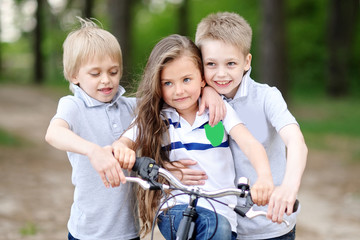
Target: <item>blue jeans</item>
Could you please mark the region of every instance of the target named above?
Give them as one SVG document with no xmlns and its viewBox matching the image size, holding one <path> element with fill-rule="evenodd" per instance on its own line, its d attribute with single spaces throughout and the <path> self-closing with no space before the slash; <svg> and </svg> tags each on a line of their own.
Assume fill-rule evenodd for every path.
<svg viewBox="0 0 360 240">
<path fill-rule="evenodd" d="M 269 239 L 266 240 L 295 240 L 296 230 L 296 224 L 293 229 L 291 231 L 284 235 L 277 237 Z"/>
<path fill-rule="evenodd" d="M 237 233 L 231 231 L 231 226 L 229 222 L 226 218 L 219 214 L 217 214 L 218 219 L 216 223 L 216 217 L 214 212 L 210 210 L 200 207 L 196 207 L 196 211 L 198 216 L 195 222 L 196 230 L 196 239 L 203 240 L 209 239 L 213 234 L 217 225 L 217 229 L 215 235 L 210 240 L 236 240 Z M 177 205 L 167 211 L 162 213 L 158 217 L 158 225 L 159 229 L 162 234 L 167 240 L 172 239 L 176 240 L 176 233 L 183 215 L 184 210 L 189 206 L 185 204 L 183 205 Z M 171 219 L 171 226 L 170 223 L 170 217 Z M 172 232 L 172 238 L 170 237 Z"/>
<path fill-rule="evenodd" d="M 80 240 L 78 239 L 73 237 L 69 231 L 68 236 L 68 240 Z M 140 238 L 138 237 L 136 238 L 130 240 L 140 240 Z"/>
</svg>

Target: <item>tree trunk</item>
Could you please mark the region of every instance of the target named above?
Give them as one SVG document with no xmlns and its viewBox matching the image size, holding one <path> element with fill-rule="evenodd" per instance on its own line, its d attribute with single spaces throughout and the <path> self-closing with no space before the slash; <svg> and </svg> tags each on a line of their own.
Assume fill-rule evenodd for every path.
<svg viewBox="0 0 360 240">
<path fill-rule="evenodd" d="M 131 23 L 132 25 L 131 17 L 131 13 L 132 7 L 135 2 L 134 0 L 108 0 L 108 10 L 110 14 L 111 24 L 111 31 L 118 40 L 120 44 L 122 52 L 123 60 L 123 75 L 120 83 L 126 90 L 131 91 L 135 91 L 134 82 L 133 77 L 131 73 Z"/>
<path fill-rule="evenodd" d="M 271 86 L 276 86 L 282 93 L 285 99 L 287 98 L 288 88 L 287 64 L 286 49 L 285 27 L 284 6 L 284 0 L 262 0 L 261 4 L 262 8 L 262 24 L 260 46 L 260 76 L 261 82 L 269 84 Z"/>
<path fill-rule="evenodd" d="M 326 88 L 327 94 L 333 97 L 339 97 L 347 95 L 349 91 L 349 78 L 348 80 L 349 62 L 351 53 L 351 49 L 354 37 L 355 29 L 355 25 L 359 10 L 359 0 L 349 0 L 345 1 L 341 0 L 331 0 L 329 21 L 328 22 L 328 43 L 329 51 L 328 74 L 328 79 Z"/>
<path fill-rule="evenodd" d="M 34 77 L 33 82 L 36 84 L 42 84 L 44 81 L 44 75 L 43 54 L 42 50 L 43 30 L 43 6 L 44 0 L 37 0 L 36 21 L 36 26 L 34 30 L 34 55 L 35 59 L 34 64 Z"/>
<path fill-rule="evenodd" d="M 0 13 L 0 83 L 3 77 L 3 70 L 2 55 L 2 38 L 1 33 L 2 35 L 1 25 L 2 27 L 1 23 L 2 24 L 1 20 L 2 16 L 1 15 L 1 10 Z"/>
<path fill-rule="evenodd" d="M 84 6 L 84 17 L 87 18 L 93 18 L 94 16 L 92 15 L 93 13 L 94 0 L 85 0 L 84 3 L 85 1 Z"/>
<path fill-rule="evenodd" d="M 179 34 L 184 36 L 188 36 L 189 34 L 189 26 L 188 21 L 189 17 L 188 16 L 188 5 L 189 1 L 187 0 L 183 0 L 179 7 L 178 16 L 178 22 Z"/>
</svg>

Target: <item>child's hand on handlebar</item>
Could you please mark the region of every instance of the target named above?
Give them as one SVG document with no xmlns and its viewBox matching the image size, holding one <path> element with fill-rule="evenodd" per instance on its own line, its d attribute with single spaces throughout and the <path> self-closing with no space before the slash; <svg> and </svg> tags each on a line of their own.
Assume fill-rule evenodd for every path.
<svg viewBox="0 0 360 240">
<path fill-rule="evenodd" d="M 125 184 L 126 178 L 122 171 L 119 163 L 114 157 L 112 153 L 112 148 L 109 146 L 101 147 L 96 145 L 91 149 L 91 153 L 89 154 L 89 158 L 91 163 L 93 167 L 99 174 L 104 184 L 107 188 L 111 186 L 116 187 L 120 185 L 120 182 Z"/>
<path fill-rule="evenodd" d="M 263 206 L 269 203 L 270 198 L 272 193 L 274 189 L 274 185 L 271 177 L 269 178 L 264 178 L 259 178 L 258 179 L 255 184 L 251 187 L 251 193 L 252 199 L 255 204 L 259 206 Z"/>
<path fill-rule="evenodd" d="M 293 212 L 293 207 L 296 200 L 297 192 L 294 187 L 281 185 L 275 188 L 271 196 L 268 207 L 267 218 L 273 221 L 274 222 L 280 223 L 282 222 L 284 213 L 288 215 L 292 214 Z"/>
</svg>

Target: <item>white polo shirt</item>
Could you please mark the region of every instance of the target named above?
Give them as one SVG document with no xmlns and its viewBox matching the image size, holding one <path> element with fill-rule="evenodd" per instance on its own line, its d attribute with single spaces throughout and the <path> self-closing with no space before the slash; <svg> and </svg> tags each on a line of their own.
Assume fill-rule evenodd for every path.
<svg viewBox="0 0 360 240">
<path fill-rule="evenodd" d="M 166 105 L 162 110 L 163 115 L 169 120 L 170 152 L 169 157 L 170 161 L 176 161 L 184 159 L 191 159 L 197 161 L 197 165 L 190 167 L 193 169 L 199 169 L 205 171 L 208 177 L 203 186 L 198 186 L 209 191 L 227 188 L 234 188 L 235 174 L 233 158 L 229 147 L 228 134 L 235 125 L 242 123 L 234 111 L 226 101 L 227 114 L 223 121 L 224 130 L 221 142 L 219 146 L 214 147 L 208 138 L 204 127 L 209 121 L 208 113 L 198 116 L 197 114 L 194 122 L 191 126 L 184 118 L 180 117 L 176 110 Z M 232 231 L 236 232 L 236 212 L 227 207 L 212 200 L 212 204 L 216 207 L 216 212 L 227 218 L 232 227 Z M 175 200 L 177 204 L 189 204 L 189 195 L 181 195 L 169 201 L 169 206 L 173 205 Z M 218 198 L 218 200 L 228 203 L 236 204 L 236 196 Z M 204 199 L 199 199 L 198 205 L 213 211 L 212 206 Z M 135 140 L 136 126 L 125 133 L 124 136 L 129 138 Z M 180 193 L 180 191 L 171 191 L 174 195 Z"/>
<path fill-rule="evenodd" d="M 251 133 L 264 147 L 268 156 L 273 177 L 274 185 L 278 186 L 282 183 L 286 168 L 286 147 L 278 132 L 285 126 L 291 124 L 298 124 L 296 120 L 287 107 L 287 105 L 280 92 L 277 88 L 255 82 L 250 76 L 251 68 L 244 76 L 234 99 L 228 99 L 229 103 L 244 122 Z M 246 240 L 264 239 L 268 239 L 284 235 L 290 231 L 294 226 L 296 222 L 296 217 L 299 211 L 288 216 L 285 213 L 284 217 L 291 225 L 280 224 L 274 223 L 263 216 L 250 219 L 238 216 L 238 238 Z M 237 177 L 246 177 L 250 179 L 250 183 L 254 184 L 258 178 L 255 170 L 249 160 L 237 145 L 235 141 L 231 138 L 230 145 L 234 158 Z M 260 210 L 267 211 L 267 206 L 259 207 L 255 205 L 255 210 Z M 243 199 L 239 199 L 240 204 Z"/>
</svg>

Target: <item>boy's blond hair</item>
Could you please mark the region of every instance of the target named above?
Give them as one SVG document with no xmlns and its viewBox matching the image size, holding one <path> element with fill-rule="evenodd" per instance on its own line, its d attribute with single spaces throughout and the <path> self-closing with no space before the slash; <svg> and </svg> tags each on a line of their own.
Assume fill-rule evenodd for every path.
<svg viewBox="0 0 360 240">
<path fill-rule="evenodd" d="M 88 19 L 84 19 L 77 17 L 81 24 L 80 28 L 69 33 L 63 44 L 63 59 L 64 77 L 70 82 L 72 77 L 74 77 L 78 72 L 81 66 L 94 58 L 102 58 L 108 56 L 119 63 L 120 69 L 120 78 L 123 72 L 122 53 L 119 43 L 115 37 L 109 32 L 101 28 L 95 23 Z"/>
<path fill-rule="evenodd" d="M 219 40 L 225 43 L 233 45 L 237 47 L 246 55 L 250 52 L 252 36 L 252 30 L 250 26 L 246 20 L 242 17 L 236 13 L 224 12 L 220 12 L 215 14 L 211 14 L 201 20 L 197 27 L 195 38 L 195 42 L 197 46 L 201 49 L 202 43 L 206 40 Z"/>
</svg>

